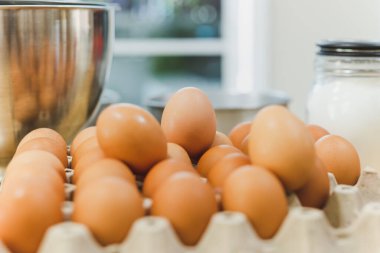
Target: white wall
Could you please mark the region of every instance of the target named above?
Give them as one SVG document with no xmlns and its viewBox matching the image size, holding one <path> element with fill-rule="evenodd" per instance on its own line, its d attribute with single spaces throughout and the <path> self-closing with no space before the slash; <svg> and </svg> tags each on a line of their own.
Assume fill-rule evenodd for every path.
<svg viewBox="0 0 380 253">
<path fill-rule="evenodd" d="M 269 0 L 271 7 L 271 30 L 269 34 L 271 43 L 269 46 L 271 53 L 268 57 L 270 57 L 270 65 L 269 82 L 273 85 L 272 87 L 286 91 L 292 97 L 292 102 L 290 106 L 291 110 L 301 117 L 305 119 L 305 107 L 308 93 L 310 91 L 313 79 L 313 62 L 316 49 L 315 42 L 322 39 L 376 39 L 380 40 L 380 0 Z"/>
</svg>

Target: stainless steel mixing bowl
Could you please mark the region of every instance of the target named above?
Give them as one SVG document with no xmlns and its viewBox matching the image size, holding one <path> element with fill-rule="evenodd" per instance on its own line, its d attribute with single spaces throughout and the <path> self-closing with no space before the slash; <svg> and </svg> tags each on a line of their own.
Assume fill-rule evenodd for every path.
<svg viewBox="0 0 380 253">
<path fill-rule="evenodd" d="M 96 110 L 99 99 L 109 71 L 112 55 L 111 51 L 114 37 L 114 7 L 103 4 L 90 4 L 77 2 L 39 1 L 0 1 L 0 162 L 3 166 L 12 156 L 19 141 L 27 132 L 39 127 L 49 127 L 59 131 L 69 142 Z"/>
</svg>

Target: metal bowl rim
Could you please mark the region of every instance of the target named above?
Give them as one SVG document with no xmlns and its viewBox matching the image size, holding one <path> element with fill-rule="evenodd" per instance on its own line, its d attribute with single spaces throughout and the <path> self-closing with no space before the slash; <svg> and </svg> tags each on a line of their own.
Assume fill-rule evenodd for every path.
<svg viewBox="0 0 380 253">
<path fill-rule="evenodd" d="M 0 10 L 9 9 L 9 10 L 14 9 L 28 9 L 28 8 L 32 9 L 49 8 L 53 9 L 62 8 L 66 8 L 70 9 L 72 8 L 77 9 L 75 8 L 82 9 L 113 9 L 119 6 L 116 4 L 101 3 L 93 2 L 87 2 L 87 3 L 75 1 L 61 1 L 57 0 L 53 1 L 31 1 L 26 0 L 22 1 L 0 1 Z"/>
</svg>

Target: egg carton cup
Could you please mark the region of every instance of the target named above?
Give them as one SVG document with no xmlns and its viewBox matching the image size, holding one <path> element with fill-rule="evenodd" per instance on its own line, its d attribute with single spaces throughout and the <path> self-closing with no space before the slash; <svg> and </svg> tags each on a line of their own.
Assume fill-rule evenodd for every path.
<svg viewBox="0 0 380 253">
<path fill-rule="evenodd" d="M 268 240 L 261 239 L 250 224 L 243 213 L 223 211 L 215 213 L 201 239 L 196 246 L 191 247 L 183 245 L 167 219 L 159 217 L 147 216 L 136 221 L 133 225 L 126 239 L 120 244 L 103 247 L 98 244 L 86 226 L 70 221 L 73 210 L 72 198 L 76 186 L 70 183 L 73 172 L 70 168 L 66 170 L 67 182 L 65 186 L 67 201 L 63 202 L 62 210 L 64 214 L 65 221 L 49 228 L 39 248 L 38 253 L 167 253 L 298 253 L 335 253 L 380 252 L 380 179 L 379 172 L 369 167 L 362 170 L 358 183 L 354 186 L 338 185 L 333 175 L 329 173 L 330 185 L 330 195 L 324 210 L 302 207 L 298 198 L 294 195 L 288 196 L 289 212 L 275 236 Z M 144 199 L 144 205 L 147 215 L 153 202 L 149 199 Z M 0 253 L 10 252 L 0 240 Z"/>
</svg>

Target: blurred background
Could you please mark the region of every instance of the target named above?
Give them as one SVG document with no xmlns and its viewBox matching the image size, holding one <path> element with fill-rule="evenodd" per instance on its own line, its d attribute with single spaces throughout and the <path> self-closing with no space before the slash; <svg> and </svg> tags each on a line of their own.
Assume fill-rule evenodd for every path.
<svg viewBox="0 0 380 253">
<path fill-rule="evenodd" d="M 104 2 L 118 3 L 122 9 L 116 14 L 116 40 L 114 50 L 114 58 L 108 86 L 108 95 L 114 99 L 143 105 L 145 100 L 153 95 L 172 91 L 184 86 L 197 86 L 206 89 L 222 89 L 237 93 L 258 94 L 265 91 L 282 90 L 291 98 L 290 107 L 300 118 L 305 118 L 305 107 L 309 91 L 313 82 L 313 62 L 316 49 L 314 44 L 321 39 L 365 39 L 376 40 L 380 39 L 380 1 L 375 0 L 234 0 L 113 0 Z"/>
</svg>

